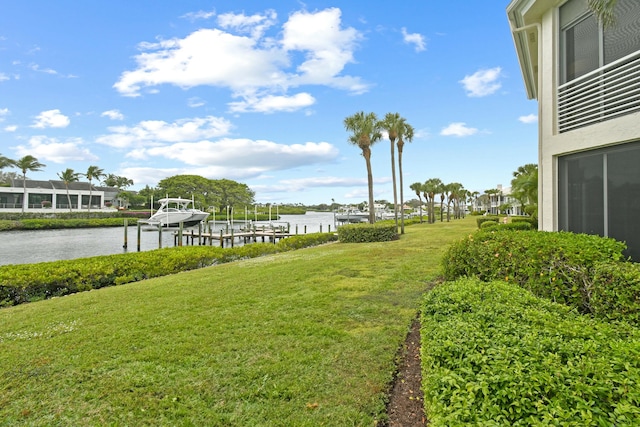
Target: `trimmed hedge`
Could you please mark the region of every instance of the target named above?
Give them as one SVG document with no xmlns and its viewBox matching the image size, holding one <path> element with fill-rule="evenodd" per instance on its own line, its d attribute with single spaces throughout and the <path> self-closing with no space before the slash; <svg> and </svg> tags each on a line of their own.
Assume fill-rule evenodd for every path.
<svg viewBox="0 0 640 427">
<path fill-rule="evenodd" d="M 497 223 L 493 221 L 486 221 L 482 223 L 481 229 L 484 231 L 493 230 L 532 230 L 532 225 L 528 222 L 521 222 L 501 223 Z"/>
<path fill-rule="evenodd" d="M 529 217 L 513 216 L 515 217 L 511 217 L 511 222 L 514 223 L 520 223 L 524 222 L 530 224 L 532 229 L 538 229 L 538 222 L 537 218 Z"/>
<path fill-rule="evenodd" d="M 443 256 L 443 270 L 446 281 L 466 276 L 474 276 L 484 281 L 501 280 L 515 283 L 539 296 L 577 308 L 581 312 L 611 319 L 623 319 L 640 324 L 640 269 L 638 265 L 626 261 L 623 254 L 626 247 L 624 243 L 598 236 L 564 232 L 514 231 L 502 231 L 498 228 L 492 231 L 479 231 L 452 245 Z"/>
<path fill-rule="evenodd" d="M 125 218 L 109 217 L 111 218 L 88 218 L 66 219 L 25 219 L 17 221 L 0 220 L 0 231 L 13 230 L 30 230 L 53 229 L 91 228 L 96 227 L 112 227 L 123 226 Z M 136 225 L 138 218 L 133 217 L 128 218 L 128 225 Z"/>
<path fill-rule="evenodd" d="M 538 298 L 512 284 L 501 282 L 482 283 L 476 279 L 464 279 L 445 283 L 426 294 L 422 307 L 422 377 L 427 415 L 432 427 L 472 425 L 493 426 L 628 426 L 637 425 L 640 415 L 640 330 L 621 324 L 611 324 L 580 315 L 567 307 Z"/>
<path fill-rule="evenodd" d="M 338 240 L 333 233 L 314 233 L 282 239 L 275 244 L 255 243 L 233 248 L 225 249 L 209 246 L 188 246 L 160 249 L 150 251 L 32 264 L 0 266 L 0 306 L 9 306 L 103 287 L 123 284 L 232 261 L 288 251 Z"/>
<path fill-rule="evenodd" d="M 591 295 L 590 304 L 593 314 L 598 317 L 610 320 L 625 320 L 640 325 L 640 264 L 627 262 L 619 262 L 615 263 L 597 263 L 592 271 L 591 282 Z"/>
<path fill-rule="evenodd" d="M 388 224 L 389 223 L 383 224 L 378 223 L 374 224 L 348 224 L 338 227 L 338 241 L 345 243 L 357 243 L 380 242 L 395 240 L 399 238 L 395 224 L 396 223 Z"/>
<path fill-rule="evenodd" d="M 484 216 L 476 218 L 476 220 L 478 228 L 482 228 L 483 223 L 488 221 L 492 221 L 496 223 L 500 223 L 500 219 L 502 219 L 498 216 L 492 215 L 488 215 Z"/>
</svg>

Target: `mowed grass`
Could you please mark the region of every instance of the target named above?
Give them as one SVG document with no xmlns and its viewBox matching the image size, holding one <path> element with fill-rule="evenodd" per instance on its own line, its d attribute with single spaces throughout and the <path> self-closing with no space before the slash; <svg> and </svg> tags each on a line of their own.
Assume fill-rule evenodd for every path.
<svg viewBox="0 0 640 427">
<path fill-rule="evenodd" d="M 419 307 L 420 296 L 438 273 L 440 257 L 448 244 L 477 228 L 473 218 L 449 222 L 410 226 L 399 241 L 370 244 L 333 244 L 227 264 L 0 310 L 0 425 L 61 426 L 107 425 L 152 426 L 369 426 L 385 418 L 385 400 L 394 370 L 398 350 Z"/>
</svg>

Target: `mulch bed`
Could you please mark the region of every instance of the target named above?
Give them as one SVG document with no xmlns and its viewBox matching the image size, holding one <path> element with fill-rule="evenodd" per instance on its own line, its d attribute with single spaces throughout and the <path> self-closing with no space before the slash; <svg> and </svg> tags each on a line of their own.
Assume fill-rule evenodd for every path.
<svg viewBox="0 0 640 427">
<path fill-rule="evenodd" d="M 399 358 L 398 370 L 389 397 L 389 402 L 387 407 L 389 420 L 387 426 L 394 427 L 426 426 L 428 422 L 425 415 L 423 405 L 423 395 L 421 387 L 420 335 L 420 323 L 417 318 L 412 324 Z"/>
</svg>

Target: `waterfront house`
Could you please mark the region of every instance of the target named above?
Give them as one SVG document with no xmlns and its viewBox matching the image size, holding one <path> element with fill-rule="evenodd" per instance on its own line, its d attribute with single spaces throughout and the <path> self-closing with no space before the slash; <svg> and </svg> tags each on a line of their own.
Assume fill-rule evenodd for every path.
<svg viewBox="0 0 640 427">
<path fill-rule="evenodd" d="M 69 198 L 71 202 L 71 211 L 87 210 L 90 203 L 92 209 L 105 209 L 108 202 L 112 202 L 107 196 L 115 198 L 118 189 L 106 190 L 102 187 L 96 187 L 86 182 L 69 182 L 69 197 L 67 197 L 67 188 L 63 181 L 50 180 L 46 181 L 27 179 L 23 185 L 23 179 L 10 179 L 7 186 L 0 186 L 0 212 L 20 212 L 24 208 L 24 212 L 36 212 L 62 210 L 69 211 Z M 25 188 L 26 186 L 26 199 L 24 196 Z M 91 202 L 89 199 L 91 194 Z"/>
<path fill-rule="evenodd" d="M 588 8 L 586 0 L 512 0 L 506 9 L 528 98 L 538 100 L 539 136 L 539 225 L 542 230 L 552 231 L 563 230 L 607 236 L 627 242 L 629 255 L 635 260 L 640 260 L 640 130 L 640 0 L 618 0 L 615 10 L 615 22 L 604 27 Z"/>
</svg>

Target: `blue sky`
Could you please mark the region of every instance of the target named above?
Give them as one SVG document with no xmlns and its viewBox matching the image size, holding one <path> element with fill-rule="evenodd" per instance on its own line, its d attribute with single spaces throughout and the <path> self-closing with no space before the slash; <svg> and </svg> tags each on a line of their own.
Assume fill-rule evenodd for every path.
<svg viewBox="0 0 640 427">
<path fill-rule="evenodd" d="M 47 166 L 42 171 L 28 174 L 31 179 L 53 179 L 67 167 L 83 173 L 90 164 L 134 180 L 136 190 L 176 174 L 198 174 L 212 179 L 227 178 L 248 184 L 255 192 L 258 203 L 355 203 L 367 200 L 366 167 L 360 149 L 348 143 L 343 119 L 359 111 L 374 112 L 381 118 L 388 112 L 399 112 L 416 130 L 415 138 L 404 150 L 405 199 L 416 197 L 408 185 L 432 178 L 462 183 L 469 191 L 481 191 L 510 183 L 512 172 L 525 163 L 537 163 L 537 103 L 527 100 L 505 12 L 507 1 L 466 0 L 373 2 L 369 1 L 289 1 L 235 0 L 231 1 L 27 0 L 0 4 L 0 154 L 16 159 L 30 153 Z M 393 200 L 389 140 L 385 138 L 371 149 L 375 199 Z"/>
</svg>

